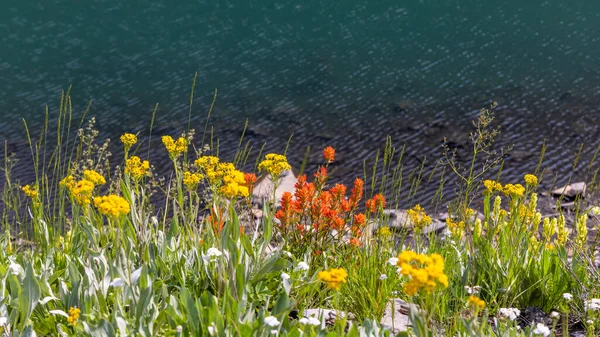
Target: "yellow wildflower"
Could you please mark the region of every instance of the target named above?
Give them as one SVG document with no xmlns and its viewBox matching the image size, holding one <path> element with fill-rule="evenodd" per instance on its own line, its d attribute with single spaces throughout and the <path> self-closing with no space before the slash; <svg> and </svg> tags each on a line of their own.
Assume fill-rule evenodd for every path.
<svg viewBox="0 0 600 337">
<path fill-rule="evenodd" d="M 83 179 L 71 186 L 73 186 L 70 190 L 71 195 L 76 202 L 80 205 L 85 206 L 90 204 L 93 191 L 95 186 L 93 182 Z"/>
<path fill-rule="evenodd" d="M 194 161 L 195 166 L 204 170 L 214 170 L 216 165 L 219 163 L 219 158 L 214 156 L 202 156 Z"/>
<path fill-rule="evenodd" d="M 74 307 L 70 307 L 69 311 L 68 309 L 69 317 L 67 318 L 67 322 L 74 327 L 77 326 L 78 320 L 81 312 L 79 308 Z"/>
<path fill-rule="evenodd" d="M 408 216 L 414 227 L 416 232 L 421 232 L 422 228 L 432 223 L 431 217 L 426 214 L 420 204 L 416 204 L 411 210 L 410 208 L 407 212 Z"/>
<path fill-rule="evenodd" d="M 474 237 L 480 237 L 482 233 L 482 229 L 483 225 L 481 220 L 478 217 L 475 221 L 475 223 L 473 233 Z"/>
<path fill-rule="evenodd" d="M 200 182 L 204 177 L 202 174 L 198 173 L 193 173 L 186 171 L 183 176 L 183 183 L 187 188 L 191 190 L 195 190 Z"/>
<path fill-rule="evenodd" d="M 39 195 L 39 193 L 37 189 L 37 186 L 34 185 L 33 187 L 28 184 L 22 187 L 22 191 L 30 198 L 33 199 L 37 199 Z"/>
<path fill-rule="evenodd" d="M 271 153 L 266 155 L 264 160 L 260 162 L 258 167 L 260 171 L 265 171 L 270 174 L 272 178 L 278 178 L 283 171 L 292 169 L 290 168 L 292 167 L 288 164 L 286 156 L 278 154 Z"/>
<path fill-rule="evenodd" d="M 221 193 L 228 198 L 232 199 L 236 197 L 245 197 L 249 196 L 249 190 L 247 186 L 246 187 L 246 182 L 244 177 L 244 173 L 233 168 L 233 170 L 229 170 L 224 172 L 223 181 L 223 185 L 220 190 Z M 230 166 L 233 167 L 233 165 Z"/>
<path fill-rule="evenodd" d="M 485 187 L 487 192 L 491 193 L 495 191 L 502 191 L 502 185 L 498 182 L 490 180 L 485 180 L 484 183 L 484 187 Z"/>
<path fill-rule="evenodd" d="M 187 147 L 187 139 L 184 137 L 179 137 L 176 141 L 170 136 L 163 136 L 162 141 L 169 154 L 172 158 L 175 158 L 182 154 L 182 153 L 186 151 Z"/>
<path fill-rule="evenodd" d="M 128 151 L 131 147 L 132 146 L 137 143 L 137 136 L 133 134 L 129 133 L 124 133 L 120 138 L 120 139 L 124 145 L 125 151 Z"/>
<path fill-rule="evenodd" d="M 112 195 L 97 197 L 94 200 L 94 206 L 103 214 L 110 217 L 117 218 L 122 215 L 128 214 L 130 210 L 130 206 L 128 202 L 123 198 L 119 196 L 111 194 Z"/>
<path fill-rule="evenodd" d="M 538 179 L 535 175 L 531 174 L 527 174 L 524 176 L 524 180 L 526 184 L 526 185 L 533 186 L 537 186 L 538 184 Z"/>
<path fill-rule="evenodd" d="M 474 295 L 471 295 L 468 299 L 468 305 L 474 309 L 478 311 L 484 309 L 486 305 L 485 301 Z"/>
<path fill-rule="evenodd" d="M 105 178 L 97 172 L 93 170 L 84 170 L 84 179 L 91 182 L 95 185 L 104 185 L 106 182 Z"/>
<path fill-rule="evenodd" d="M 383 237 L 388 237 L 392 235 L 392 233 L 389 227 L 385 226 L 386 227 L 381 227 L 378 231 L 378 235 L 382 236 Z"/>
<path fill-rule="evenodd" d="M 137 156 L 133 156 L 126 160 L 125 173 L 131 175 L 134 179 L 138 179 L 148 174 L 150 167 L 149 162 L 145 160 L 143 161 Z"/>
<path fill-rule="evenodd" d="M 503 193 L 508 196 L 515 197 L 520 197 L 524 195 L 525 189 L 521 184 L 506 184 L 503 189 Z"/>
<path fill-rule="evenodd" d="M 450 231 L 454 236 L 458 237 L 462 237 L 464 233 L 465 226 L 465 222 L 464 221 L 454 222 L 449 216 L 446 220 L 447 225 Z"/>
<path fill-rule="evenodd" d="M 557 227 L 556 231 L 557 233 L 556 244 L 562 246 L 564 246 L 567 240 L 568 236 L 568 231 L 565 227 L 565 220 L 564 215 L 560 214 L 557 220 Z"/>
<path fill-rule="evenodd" d="M 69 175 L 60 181 L 59 186 L 67 189 L 70 190 L 74 187 L 76 183 L 74 177 L 71 175 Z"/>
<path fill-rule="evenodd" d="M 448 288 L 448 278 L 444 271 L 444 261 L 442 256 L 434 253 L 430 255 L 418 254 L 412 251 L 404 251 L 399 254 L 397 265 L 401 267 L 401 274 L 405 276 L 409 277 L 409 281 L 404 284 L 404 293 L 411 296 L 417 293 L 421 289 L 423 289 L 430 294 L 436 287 L 440 286 L 443 288 Z"/>
<path fill-rule="evenodd" d="M 575 227 L 577 235 L 576 240 L 576 244 L 580 247 L 584 247 L 587 241 L 587 237 L 588 233 L 587 224 L 588 215 L 586 214 L 582 214 L 576 221 Z"/>
<path fill-rule="evenodd" d="M 346 283 L 346 279 L 348 275 L 346 270 L 342 268 L 333 268 L 327 271 L 322 271 L 318 273 L 318 279 L 328 284 L 328 288 L 335 290 L 339 290 L 342 284 L 342 283 Z"/>
</svg>

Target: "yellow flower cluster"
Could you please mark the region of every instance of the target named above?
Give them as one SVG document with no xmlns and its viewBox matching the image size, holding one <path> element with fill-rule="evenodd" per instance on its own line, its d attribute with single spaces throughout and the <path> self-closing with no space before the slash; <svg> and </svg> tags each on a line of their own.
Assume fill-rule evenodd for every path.
<svg viewBox="0 0 600 337">
<path fill-rule="evenodd" d="M 204 177 L 202 174 L 198 173 L 193 173 L 186 171 L 185 170 L 183 177 L 183 183 L 187 188 L 191 190 L 195 190 L 200 182 Z"/>
<path fill-rule="evenodd" d="M 560 214 L 558 218 L 557 225 L 557 232 L 556 243 L 561 246 L 564 246 L 567 240 L 568 236 L 568 231 L 565 227 L 565 220 L 564 215 Z"/>
<path fill-rule="evenodd" d="M 260 162 L 258 168 L 262 171 L 266 171 L 274 179 L 278 178 L 283 171 L 292 169 L 287 160 L 286 156 L 278 154 L 271 153 L 266 155 L 264 160 Z"/>
<path fill-rule="evenodd" d="M 128 202 L 123 198 L 116 195 L 112 194 L 107 196 L 95 197 L 94 200 L 94 206 L 103 214 L 110 217 L 117 218 L 122 215 L 128 214 L 130 210 L 130 206 Z"/>
<path fill-rule="evenodd" d="M 538 184 L 538 179 L 535 175 L 531 174 L 527 174 L 524 176 L 524 180 L 526 184 L 526 185 L 533 186 L 537 186 Z"/>
<path fill-rule="evenodd" d="M 454 236 L 461 237 L 463 236 L 465 227 L 465 223 L 466 222 L 462 221 L 457 222 L 448 217 L 446 220 L 447 225 L 450 231 Z"/>
<path fill-rule="evenodd" d="M 33 199 L 37 199 L 39 195 L 39 193 L 37 190 L 37 186 L 35 186 L 31 187 L 30 185 L 26 185 L 22 187 L 22 191 L 30 198 Z"/>
<path fill-rule="evenodd" d="M 401 267 L 401 271 L 402 275 L 410 277 L 410 280 L 404 284 L 404 293 L 411 296 L 417 293 L 420 289 L 424 289 L 427 293 L 431 293 L 438 285 L 444 288 L 448 288 L 448 278 L 444 271 L 444 261 L 442 256 L 434 253 L 430 255 L 420 254 L 409 250 L 401 252 L 398 257 L 397 265 Z"/>
<path fill-rule="evenodd" d="M 233 163 L 220 163 L 218 157 L 210 156 L 202 156 L 195 161 L 194 164 L 203 171 L 212 186 L 219 189 L 217 190 L 226 197 L 232 199 L 238 197 L 245 197 L 249 196 L 249 191 L 244 177 L 244 173 L 236 169 Z"/>
<path fill-rule="evenodd" d="M 484 187 L 485 187 L 487 192 L 491 193 L 495 191 L 502 191 L 502 185 L 498 182 L 490 180 L 485 180 L 484 183 Z"/>
<path fill-rule="evenodd" d="M 75 327 L 76 326 L 81 312 L 79 308 L 74 307 L 70 307 L 69 311 L 68 309 L 69 317 L 67 318 L 67 322 L 71 325 Z"/>
<path fill-rule="evenodd" d="M 95 185 L 104 185 L 106 182 L 105 178 L 97 172 L 93 170 L 84 170 L 84 174 L 83 175 L 85 180 L 91 182 Z"/>
<path fill-rule="evenodd" d="M 525 192 L 525 188 L 520 184 L 506 184 L 503 189 L 502 191 L 505 195 L 513 197 L 522 197 Z"/>
<path fill-rule="evenodd" d="M 162 141 L 169 154 L 172 158 L 175 158 L 182 154 L 182 153 L 186 151 L 187 147 L 187 139 L 184 137 L 179 137 L 176 141 L 170 136 L 163 136 Z"/>
<path fill-rule="evenodd" d="M 481 310 L 485 308 L 487 306 L 486 305 L 485 301 L 474 295 L 470 295 L 468 299 L 468 305 L 476 310 Z"/>
<path fill-rule="evenodd" d="M 128 151 L 131 147 L 132 146 L 137 143 L 137 136 L 133 134 L 129 133 L 124 133 L 120 138 L 121 141 L 124 145 L 125 151 Z"/>
<path fill-rule="evenodd" d="M 61 180 L 59 185 L 62 187 L 68 189 L 69 193 L 76 203 L 82 206 L 90 205 L 92 195 L 94 190 L 95 186 L 94 182 L 85 179 L 85 178 L 78 181 L 71 175 L 70 175 Z"/>
<path fill-rule="evenodd" d="M 378 235 L 379 235 L 383 237 L 388 237 L 392 236 L 392 233 L 389 227 L 385 226 L 386 227 L 381 227 L 378 231 Z"/>
<path fill-rule="evenodd" d="M 346 279 L 348 275 L 346 270 L 343 268 L 333 268 L 327 271 L 322 271 L 318 273 L 318 279 L 326 283 L 330 289 L 339 290 L 342 284 L 346 283 Z"/>
<path fill-rule="evenodd" d="M 583 214 L 577 219 L 576 220 L 575 227 L 577 236 L 576 237 L 576 243 L 578 247 L 584 247 L 587 241 L 587 237 L 588 233 L 587 222 L 588 216 L 587 214 Z"/>
<path fill-rule="evenodd" d="M 431 217 L 426 214 L 420 204 L 416 204 L 411 210 L 410 208 L 407 212 L 408 216 L 414 227 L 416 232 L 421 232 L 422 228 L 432 223 Z"/>
<path fill-rule="evenodd" d="M 144 160 L 143 162 L 138 156 L 133 156 L 126 160 L 125 173 L 131 175 L 134 179 L 138 179 L 148 174 L 150 167 L 149 161 Z"/>
</svg>

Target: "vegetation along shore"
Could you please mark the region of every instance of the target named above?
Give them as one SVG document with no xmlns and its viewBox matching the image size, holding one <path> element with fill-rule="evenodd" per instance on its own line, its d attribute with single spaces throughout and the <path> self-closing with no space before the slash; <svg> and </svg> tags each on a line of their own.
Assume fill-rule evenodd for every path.
<svg viewBox="0 0 600 337">
<path fill-rule="evenodd" d="M 474 117 L 468 161 L 459 161 L 453 148 L 444 143 L 438 165 L 458 182 L 450 202 L 440 205 L 445 178 L 439 180 L 439 190 L 428 203 L 410 203 L 425 178 L 416 173 L 406 178 L 402 171 L 402 151 L 388 139 L 372 164 L 365 161 L 363 174 L 348 185 L 329 182 L 338 154 L 331 145 L 319 150 L 321 164 L 315 172 L 304 172 L 305 162 L 294 168 L 288 161 L 286 144 L 281 144 L 281 152 L 253 155 L 241 138 L 236 155 L 230 158 L 219 156 L 219 142 L 212 137 L 207 123 L 201 133 L 184 124 L 178 137 L 154 133 L 154 118 L 146 132 L 123 134 L 118 141 L 123 154 L 114 166 L 108 143 L 95 128 L 92 116 L 73 116 L 68 93 L 62 96 L 57 118 L 48 113 L 42 130 L 30 130 L 25 123 L 33 180 L 12 179 L 15 160 L 4 149 L 1 235 L 0 240 L 0 332 L 4 336 L 514 336 L 596 336 L 600 327 L 600 275 L 597 264 L 599 214 L 595 159 L 591 161 L 589 181 L 573 181 L 546 191 L 540 188 L 544 175 L 544 147 L 540 152 L 537 169 L 524 175 L 521 180 L 504 181 L 502 171 L 506 148 L 496 148 L 494 141 L 501 131 L 493 126 L 495 103 Z M 151 159 L 159 155 L 168 160 L 168 172 L 160 175 Z M 161 146 L 151 146 L 153 139 L 160 139 Z"/>
</svg>

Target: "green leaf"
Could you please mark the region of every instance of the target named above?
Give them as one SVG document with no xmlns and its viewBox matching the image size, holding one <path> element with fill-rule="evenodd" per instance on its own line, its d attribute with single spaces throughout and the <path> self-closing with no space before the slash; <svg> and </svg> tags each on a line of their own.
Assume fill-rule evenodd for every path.
<svg viewBox="0 0 600 337">
<path fill-rule="evenodd" d="M 19 302 L 21 321 L 24 325 L 28 321 L 41 296 L 41 291 L 31 264 L 28 264 L 25 277 L 23 280 L 23 283 L 19 297 Z"/>
</svg>

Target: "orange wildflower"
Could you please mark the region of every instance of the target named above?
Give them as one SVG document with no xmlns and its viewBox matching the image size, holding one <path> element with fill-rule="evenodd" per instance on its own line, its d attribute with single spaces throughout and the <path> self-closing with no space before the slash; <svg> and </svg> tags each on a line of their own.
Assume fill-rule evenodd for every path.
<svg viewBox="0 0 600 337">
<path fill-rule="evenodd" d="M 335 151 L 333 147 L 329 146 L 323 150 L 323 155 L 325 160 L 329 163 L 333 162 L 335 157 Z"/>
<path fill-rule="evenodd" d="M 373 198 L 366 201 L 366 208 L 368 212 L 375 213 L 378 208 L 385 208 L 386 204 L 385 197 L 381 194 L 376 194 Z"/>
</svg>

